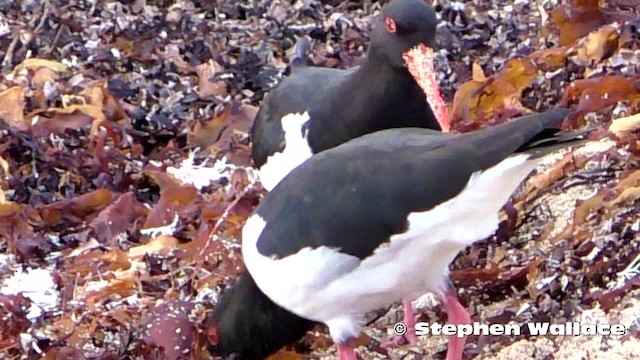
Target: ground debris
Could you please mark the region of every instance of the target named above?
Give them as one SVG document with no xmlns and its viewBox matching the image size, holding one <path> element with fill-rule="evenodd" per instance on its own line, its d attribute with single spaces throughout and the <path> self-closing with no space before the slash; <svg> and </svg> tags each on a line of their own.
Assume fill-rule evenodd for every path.
<svg viewBox="0 0 640 360">
<path fill-rule="evenodd" d="M 310 63 L 341 68 L 357 65 L 367 50 L 371 16 L 377 14 L 382 4 L 368 1 L 166 1 L 0 0 L 0 319 L 0 359 L 159 359 L 210 358 L 203 348 L 204 323 L 222 289 L 232 284 L 243 267 L 239 242 L 241 226 L 263 196 L 251 166 L 248 130 L 264 95 L 289 73 L 289 58 L 297 38 L 305 34 L 312 39 Z M 588 321 L 620 322 L 628 325 L 628 336 L 619 339 L 596 337 L 470 337 L 465 353 L 467 358 L 637 358 L 640 232 L 640 120 L 640 49 L 638 1 L 485 1 L 467 2 L 434 0 L 441 22 L 433 61 L 456 131 L 468 131 L 503 122 L 517 115 L 545 110 L 561 104 L 573 109 L 562 125 L 568 129 L 597 129 L 583 148 L 550 155 L 505 207 L 499 232 L 462 252 L 451 266 L 452 279 L 475 321 L 501 323 Z M 445 337 L 421 337 L 419 345 L 386 351 L 379 344 L 402 315 L 397 304 L 374 315 L 357 350 L 368 359 L 444 358 Z M 323 327 L 316 328 L 297 344 L 275 355 L 273 359 L 331 358 L 336 352 Z M 421 321 L 444 322 L 447 315 L 433 298 L 420 307 Z"/>
</svg>

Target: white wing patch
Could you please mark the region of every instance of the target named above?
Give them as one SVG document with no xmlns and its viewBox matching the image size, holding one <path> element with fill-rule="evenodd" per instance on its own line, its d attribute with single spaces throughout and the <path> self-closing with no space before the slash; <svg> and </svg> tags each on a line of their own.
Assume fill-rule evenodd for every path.
<svg viewBox="0 0 640 360">
<path fill-rule="evenodd" d="M 284 131 L 285 145 L 283 152 L 277 152 L 269 156 L 265 164 L 260 168 L 259 173 L 260 180 L 263 186 L 266 190 L 270 191 L 291 171 L 312 156 L 312 152 L 307 142 L 307 131 L 303 131 L 303 127 L 310 119 L 308 112 L 302 114 L 296 113 L 288 114 L 281 119 L 282 127 Z"/>
</svg>

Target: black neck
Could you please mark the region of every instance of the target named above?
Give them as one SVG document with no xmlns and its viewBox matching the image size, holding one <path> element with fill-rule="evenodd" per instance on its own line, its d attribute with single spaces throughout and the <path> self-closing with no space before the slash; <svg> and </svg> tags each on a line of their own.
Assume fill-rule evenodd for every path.
<svg viewBox="0 0 640 360">
<path fill-rule="evenodd" d="M 240 355 L 235 359 L 262 359 L 274 353 L 285 346 L 294 343 L 305 335 L 312 328 L 315 323 L 297 316 L 273 303 L 257 286 L 249 273 L 245 270 L 235 285 L 224 293 L 213 314 L 209 321 L 211 325 L 218 325 L 219 341 L 218 346 L 209 348 L 211 352 L 219 356 Z"/>
</svg>

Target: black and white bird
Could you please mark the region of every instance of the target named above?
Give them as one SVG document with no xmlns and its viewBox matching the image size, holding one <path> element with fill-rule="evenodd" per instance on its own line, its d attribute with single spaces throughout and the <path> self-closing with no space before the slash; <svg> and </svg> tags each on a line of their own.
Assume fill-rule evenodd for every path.
<svg viewBox="0 0 640 360">
<path fill-rule="evenodd" d="M 360 66 L 344 70 L 309 66 L 299 58 L 306 56 L 306 42 L 300 40 L 296 46 L 297 62 L 293 62 L 291 75 L 285 79 L 265 97 L 251 129 L 252 157 L 263 187 L 269 191 L 294 168 L 316 153 L 331 148 L 362 135 L 389 128 L 414 127 L 448 131 L 450 125 L 446 108 L 435 83 L 414 78 L 410 70 L 413 56 L 407 56 L 413 51 L 427 51 L 434 45 L 437 21 L 435 10 L 423 0 L 393 0 L 381 10 L 381 18 L 376 18 L 367 55 Z M 434 85 L 436 89 L 420 87 L 424 84 Z M 430 73 L 424 70 L 419 73 Z"/>
<path fill-rule="evenodd" d="M 558 136 L 559 130 L 553 127 L 570 111 L 558 108 L 539 114 L 527 116 L 497 126 L 463 134 L 444 134 L 421 128 L 389 129 L 366 135 L 315 155 L 290 173 L 263 200 L 243 228 L 242 253 L 248 272 L 241 281 L 241 289 L 224 296 L 212 326 L 225 353 L 247 354 L 247 347 L 273 348 L 278 341 L 273 334 L 280 332 L 289 340 L 294 336 L 301 335 L 315 322 L 326 324 L 342 360 L 356 359 L 353 343 L 362 329 L 365 314 L 403 299 L 413 299 L 430 292 L 440 296 L 452 324 L 468 323 L 470 318 L 448 281 L 448 265 L 466 245 L 493 235 L 499 224 L 499 212 L 515 190 L 540 162 L 541 156 L 551 151 L 583 141 L 584 134 L 573 136 Z M 446 359 L 461 359 L 464 347 L 464 339 L 451 337 Z M 414 320 L 410 302 L 406 301 L 405 316 L 410 327 Z M 240 332 L 251 335 L 252 346 Z M 260 343 L 263 334 L 271 344 Z M 238 309 L 249 310 L 244 317 Z M 273 302 L 264 301 L 265 295 Z"/>
</svg>

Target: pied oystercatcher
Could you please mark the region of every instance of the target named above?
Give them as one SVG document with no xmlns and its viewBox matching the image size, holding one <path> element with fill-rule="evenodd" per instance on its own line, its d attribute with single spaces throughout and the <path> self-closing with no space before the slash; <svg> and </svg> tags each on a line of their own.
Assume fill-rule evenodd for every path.
<svg viewBox="0 0 640 360">
<path fill-rule="evenodd" d="M 461 249 L 494 233 L 499 223 L 499 211 L 520 183 L 536 166 L 540 157 L 550 151 L 582 140 L 582 136 L 556 136 L 559 131 L 553 127 L 568 113 L 568 109 L 556 109 L 540 114 L 527 116 L 497 126 L 463 134 L 444 134 L 427 129 L 411 128 L 385 130 L 366 135 L 317 154 L 294 170 L 266 196 L 244 227 L 242 251 L 247 270 L 236 286 L 224 294 L 210 324 L 214 353 L 225 355 L 236 353 L 242 358 L 263 357 L 301 336 L 316 322 L 326 324 L 343 360 L 356 358 L 351 342 L 359 335 L 366 313 L 403 299 L 414 299 L 428 292 L 434 292 L 442 298 L 450 323 L 466 323 L 470 318 L 447 281 L 448 265 Z M 461 359 L 465 340 L 455 337 L 450 340 L 447 359 Z M 409 303 L 404 319 L 411 325 L 413 314 Z"/>
<path fill-rule="evenodd" d="M 381 18 L 376 18 L 367 55 L 362 64 L 346 70 L 309 66 L 299 59 L 292 61 L 292 74 L 284 80 L 266 96 L 251 128 L 252 157 L 263 187 L 269 191 L 289 172 L 312 155 L 362 135 L 389 128 L 417 127 L 448 131 L 450 125 L 445 103 L 440 96 L 435 81 L 426 81 L 414 78 L 409 69 L 418 66 L 410 63 L 414 57 L 409 55 L 411 51 L 426 52 L 434 45 L 437 21 L 435 11 L 423 0 L 393 0 L 381 10 Z M 306 55 L 307 43 L 303 40 L 296 45 L 297 59 Z M 437 88 L 421 89 L 420 84 L 428 84 Z M 303 114 L 300 116 L 286 116 L 290 114 Z M 420 74 L 432 72 L 422 70 Z M 432 108 L 437 109 L 435 116 Z"/>
</svg>

